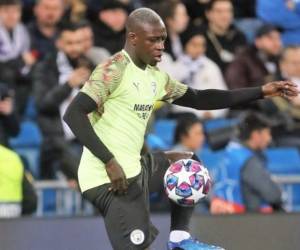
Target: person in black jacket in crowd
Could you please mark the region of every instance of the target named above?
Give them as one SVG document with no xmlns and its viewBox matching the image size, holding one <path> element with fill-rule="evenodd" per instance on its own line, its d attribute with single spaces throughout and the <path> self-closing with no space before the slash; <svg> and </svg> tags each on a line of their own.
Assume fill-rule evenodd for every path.
<svg viewBox="0 0 300 250">
<path fill-rule="evenodd" d="M 50 55 L 38 65 L 34 73 L 34 94 L 38 112 L 38 122 L 43 135 L 43 139 L 41 151 L 41 178 L 53 178 L 55 174 L 55 169 L 61 168 L 69 179 L 76 179 L 79 156 L 78 152 L 81 148 L 74 136 L 63 121 L 61 117 L 72 98 L 78 93 L 81 86 L 88 78 L 93 65 L 84 55 L 83 43 L 81 33 L 81 26 L 78 24 L 65 24 L 57 42 L 58 52 Z"/>
</svg>

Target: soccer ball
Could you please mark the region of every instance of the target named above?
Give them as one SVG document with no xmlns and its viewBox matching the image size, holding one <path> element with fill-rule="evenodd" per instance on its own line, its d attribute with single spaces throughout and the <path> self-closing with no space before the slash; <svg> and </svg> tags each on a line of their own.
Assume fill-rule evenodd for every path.
<svg viewBox="0 0 300 250">
<path fill-rule="evenodd" d="M 207 195 L 211 187 L 211 181 L 208 170 L 199 162 L 191 159 L 182 159 L 170 165 L 166 172 L 164 176 L 164 185 L 165 191 L 169 199 L 180 205 L 185 206 L 193 206 L 199 202 L 203 198 Z"/>
</svg>

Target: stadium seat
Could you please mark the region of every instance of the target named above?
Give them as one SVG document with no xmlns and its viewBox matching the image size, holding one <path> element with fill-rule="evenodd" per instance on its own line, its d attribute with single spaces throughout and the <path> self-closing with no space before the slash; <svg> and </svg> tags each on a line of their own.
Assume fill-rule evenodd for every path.
<svg viewBox="0 0 300 250">
<path fill-rule="evenodd" d="M 205 132 L 211 132 L 211 131 L 219 129 L 228 127 L 232 127 L 236 126 L 239 122 L 239 121 L 240 120 L 236 119 L 218 118 L 217 119 L 213 119 L 205 121 L 203 125 L 205 130 Z"/>
<path fill-rule="evenodd" d="M 196 153 L 199 158 L 203 163 L 209 171 L 210 173 L 211 178 L 214 180 L 216 175 L 222 164 L 224 157 L 224 152 L 221 150 L 217 151 L 213 151 L 208 148 L 205 148 L 200 151 Z"/>
<path fill-rule="evenodd" d="M 176 125 L 176 120 L 162 119 L 161 120 L 157 120 L 154 125 L 154 131 L 155 135 L 159 137 L 167 146 L 167 147 L 171 147 L 173 143 L 174 130 Z"/>
<path fill-rule="evenodd" d="M 148 134 L 146 138 L 147 145 L 151 150 L 155 150 L 158 149 L 163 150 L 168 149 L 168 146 L 161 138 L 154 134 L 150 133 L 151 134 Z"/>
<path fill-rule="evenodd" d="M 267 158 L 268 168 L 273 174 L 300 174 L 300 156 L 298 150 L 295 148 L 274 148 L 270 149 L 267 149 L 265 153 Z"/>
<path fill-rule="evenodd" d="M 26 107 L 24 115 L 24 119 L 27 120 L 27 119 L 30 120 L 35 120 L 37 116 L 37 112 L 35 104 L 34 99 L 33 97 L 29 97 Z"/>
<path fill-rule="evenodd" d="M 14 138 L 10 139 L 10 144 L 13 149 L 20 155 L 23 157 L 28 164 L 28 170 L 32 173 L 35 178 L 39 178 L 39 164 L 40 146 L 42 138 L 40 131 L 36 123 L 31 121 L 25 121 L 21 123 L 21 130 L 18 136 Z"/>
</svg>

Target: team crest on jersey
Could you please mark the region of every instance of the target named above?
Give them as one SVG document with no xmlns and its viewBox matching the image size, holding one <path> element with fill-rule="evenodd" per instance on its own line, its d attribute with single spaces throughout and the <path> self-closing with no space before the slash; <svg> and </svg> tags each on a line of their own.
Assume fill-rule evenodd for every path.
<svg viewBox="0 0 300 250">
<path fill-rule="evenodd" d="M 151 85 L 154 97 L 157 93 L 157 86 L 156 82 L 152 82 Z"/>
</svg>

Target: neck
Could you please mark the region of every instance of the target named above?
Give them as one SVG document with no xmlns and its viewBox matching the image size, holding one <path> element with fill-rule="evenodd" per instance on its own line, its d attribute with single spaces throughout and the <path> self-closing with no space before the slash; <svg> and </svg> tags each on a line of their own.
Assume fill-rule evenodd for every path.
<svg viewBox="0 0 300 250">
<path fill-rule="evenodd" d="M 51 37 L 55 35 L 54 34 L 56 33 L 56 26 L 54 25 L 46 25 L 41 23 L 37 23 L 37 25 L 41 33 L 47 37 Z"/>
<path fill-rule="evenodd" d="M 228 30 L 229 29 L 224 29 L 215 25 L 210 23 L 209 25 L 209 29 L 214 33 L 217 35 L 225 35 Z"/>
<path fill-rule="evenodd" d="M 257 151 L 258 149 L 254 142 L 253 142 L 249 140 L 244 143 L 246 147 L 250 148 L 252 150 Z"/>
<path fill-rule="evenodd" d="M 147 64 L 146 64 L 140 60 L 136 54 L 135 50 L 131 45 L 126 42 L 125 45 L 124 49 L 128 54 L 135 65 L 140 68 L 144 70 L 147 66 Z"/>
</svg>

